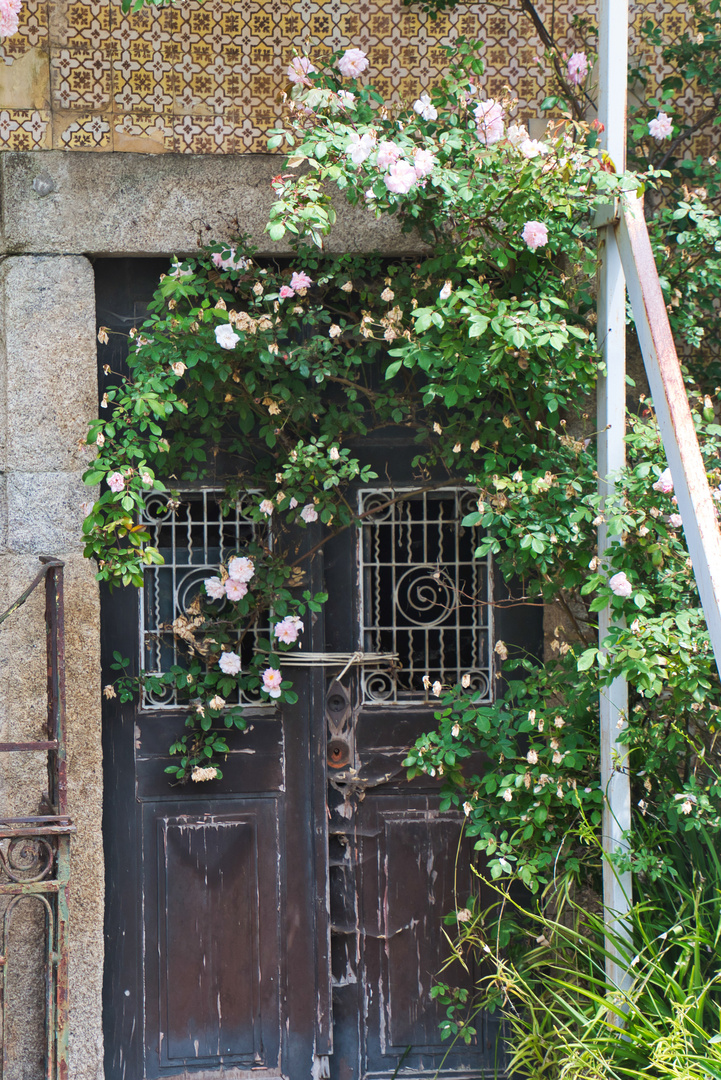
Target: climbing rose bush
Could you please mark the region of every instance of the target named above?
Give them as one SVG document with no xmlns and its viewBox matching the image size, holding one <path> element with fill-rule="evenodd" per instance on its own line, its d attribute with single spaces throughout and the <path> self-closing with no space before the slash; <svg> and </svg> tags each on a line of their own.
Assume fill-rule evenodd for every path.
<svg viewBox="0 0 721 1080">
<path fill-rule="evenodd" d="M 599 829 L 603 796 L 598 783 L 598 690 L 620 671 L 629 677 L 633 702 L 626 738 L 636 803 L 674 829 L 690 830 L 718 819 L 720 794 L 714 729 L 719 693 L 652 409 L 644 402 L 629 434 L 629 468 L 619 482 L 617 501 L 601 507 L 596 492 L 593 415 L 583 411 L 597 374 L 593 281 L 597 262 L 591 216 L 596 206 L 640 181 L 607 172 L 591 126 L 557 123 L 533 146 L 509 99 L 488 100 L 479 88 L 483 67 L 465 45 L 447 80 L 414 102 L 392 106 L 356 78 L 340 76 L 339 59 L 301 58 L 303 79 L 292 82 L 285 123 L 271 135 L 271 146 L 288 145 L 289 159 L 275 180 L 269 235 L 296 245 L 289 263 L 263 265 L 242 238 L 175 265 L 159 284 L 148 321 L 131 343 L 130 378 L 107 392 L 109 415 L 93 423 L 89 437 L 99 456 L 85 479 L 102 485 L 100 498 L 85 520 L 86 553 L 96 558 L 104 581 L 137 583 L 159 555 L 134 517 L 150 490 L 164 494 L 163 477 L 224 483 L 227 509 L 252 490 L 250 516 L 260 529 L 273 524 L 273 553 L 261 541 L 209 575 L 198 608 L 189 663 L 169 676 L 194 705 L 187 734 L 175 746 L 181 779 L 223 758 L 223 725 L 243 726 L 243 708 L 213 707 L 241 690 L 292 701 L 281 658 L 322 598 L 301 592 L 289 539 L 295 529 L 315 528 L 318 544 L 355 521 L 347 485 L 374 479 L 358 437 L 394 424 L 414 443 L 417 477 L 452 476 L 477 489 L 477 509 L 464 521 L 483 530 L 477 557 L 492 555 L 515 603 L 550 604 L 559 617 L 545 665 L 497 640 L 498 703 L 479 704 L 469 686 L 428 685 L 438 722 L 409 754 L 406 767 L 444 779 L 444 806 L 462 809 L 467 831 L 497 876 L 517 875 L 532 889 L 547 884 L 561 859 L 569 875 L 588 875 L 589 849 L 578 839 L 583 828 Z M 322 244 L 334 222 L 333 187 L 369 214 L 392 215 L 422 253 L 414 259 L 323 255 Z M 721 429 L 703 394 L 696 400 L 699 429 L 715 488 Z M 602 655 L 596 644 L 595 612 L 608 605 L 626 620 Z M 600 565 L 595 551 L 596 529 L 603 517 L 625 541 Z M 243 652 L 246 627 L 270 623 L 255 653 Z M 479 749 L 496 765 L 477 776 L 466 766 Z M 219 619 L 221 602 L 232 617 Z"/>
<path fill-rule="evenodd" d="M 481 67 L 461 48 L 461 62 L 442 87 L 433 88 L 409 108 L 387 105 L 372 89 L 353 84 L 354 113 L 340 116 L 333 105 L 337 86 L 330 71 L 318 72 L 311 87 L 291 92 L 288 123 L 271 136 L 271 145 L 289 145 L 288 169 L 310 166 L 308 175 L 281 175 L 268 229 L 272 237 L 307 236 L 319 245 L 334 221 L 327 185 L 334 182 L 354 204 L 362 201 L 378 215 L 391 213 L 428 243 L 434 253 L 422 266 L 439 280 L 435 300 L 413 304 L 411 333 L 389 350 L 399 369 L 426 376 L 424 402 L 443 398 L 451 408 L 498 389 L 507 411 L 501 423 L 528 443 L 500 460 L 497 451 L 468 469 L 480 492 L 478 512 L 466 520 L 489 531 L 477 554 L 493 553 L 508 580 L 520 580 L 526 597 L 539 593 L 562 612 L 566 630 L 552 642 L 558 653 L 542 668 L 528 658 L 512 657 L 501 640 L 498 655 L 523 675 L 495 707 L 473 707 L 462 687 L 432 688 L 445 704 L 438 727 L 408 757 L 409 768 L 447 777 L 447 805 L 462 807 L 495 875 L 518 873 L 530 888 L 543 881 L 561 842 L 566 870 L 577 873 L 585 859 L 573 845 L 576 821 L 599 826 L 602 795 L 598 787 L 597 694 L 619 672 L 629 679 L 633 711 L 625 734 L 638 806 L 678 830 L 719 824 L 719 758 L 713 751 L 719 692 L 707 635 L 699 633 L 698 596 L 672 502 L 673 487 L 651 409 L 641 400 L 647 419 L 633 422 L 629 438 L 630 472 L 619 488 L 618 502 L 600 504 L 593 467 L 594 420 L 546 391 L 558 381 L 582 395 L 594 381 L 595 368 L 582 377 L 583 330 L 575 342 L 575 360 L 566 367 L 569 341 L 548 334 L 556 300 L 568 306 L 562 329 L 591 330 L 590 263 L 582 259 L 593 243 L 587 216 L 595 204 L 640 180 L 613 176 L 596 149 L 596 125 L 550 124 L 544 140 L 532 141 L 513 113 L 513 101 L 486 99 L 480 89 Z M 700 432 L 712 482 L 720 433 L 708 394 L 698 396 Z M 594 613 L 608 605 L 628 619 L 629 629 L 612 631 L 610 658 L 597 650 Z M 627 543 L 615 545 L 603 567 L 595 554 L 595 529 L 604 518 Z M 479 747 L 502 767 L 471 781 L 461 765 Z M 591 69 L 586 53 L 576 52 L 567 62 L 568 78 L 579 87 Z M 498 448 L 506 443 L 480 422 L 479 446 Z M 649 129 L 655 139 L 671 134 L 670 120 L 660 113 Z M 669 697 L 677 708 L 676 737 L 668 738 Z M 560 412 L 570 407 L 575 434 L 566 433 Z M 689 772 L 688 762 L 700 748 L 704 767 Z M 455 428 L 453 449 L 464 450 L 464 429 Z M 476 368 L 478 345 L 494 360 Z M 416 168 L 419 153 L 434 162 L 427 171 Z M 543 744 L 522 750 L 535 730 Z M 543 345 L 555 340 L 559 351 L 544 354 Z M 524 378 L 535 366 L 536 388 Z M 547 456 L 555 436 L 559 456 Z M 504 331 L 505 349 L 494 351 Z M 556 434 L 546 443 L 545 425 Z"/>
</svg>

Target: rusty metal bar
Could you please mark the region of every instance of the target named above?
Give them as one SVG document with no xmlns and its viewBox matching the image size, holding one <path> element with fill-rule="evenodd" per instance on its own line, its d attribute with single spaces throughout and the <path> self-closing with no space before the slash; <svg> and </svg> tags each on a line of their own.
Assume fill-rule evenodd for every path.
<svg viewBox="0 0 721 1080">
<path fill-rule="evenodd" d="M 73 824 L 69 823 L 64 825 L 48 826 L 38 828 L 22 827 L 13 829 L 9 829 L 0 828 L 0 838 L 27 837 L 50 835 L 60 835 L 73 834 L 77 831 Z"/>
<path fill-rule="evenodd" d="M 31 815 L 33 816 L 17 817 L 0 816 L 0 826 L 6 825 L 25 824 L 29 826 L 33 826 L 37 823 L 52 823 L 61 820 L 70 821 L 69 817 L 60 815 Z"/>
<path fill-rule="evenodd" d="M 686 539 L 718 669 L 721 675 L 721 535 L 675 346 L 644 217 L 642 199 L 629 195 L 622 201 L 616 232 L 646 371 Z"/>
<path fill-rule="evenodd" d="M 0 953 L 0 1080 L 7 1064 L 8 930 L 14 909 L 22 898 L 36 898 L 45 908 L 45 1080 L 68 1080 L 68 890 L 70 863 L 70 837 L 76 830 L 67 814 L 66 728 L 63 563 L 55 558 L 43 555 L 41 569 L 31 584 L 0 618 L 0 625 L 24 604 L 37 586 L 44 580 L 47 665 L 47 740 L 0 743 L 0 753 L 43 752 L 47 755 L 48 792 L 53 814 L 0 818 L 0 838 L 10 842 L 0 853 L 0 870 L 9 880 L 0 882 L 0 896 L 9 897 L 3 920 Z M 13 846 L 22 843 L 23 854 L 30 849 L 35 866 L 30 868 L 13 860 Z"/>
<path fill-rule="evenodd" d="M 64 609 L 64 564 L 58 560 L 43 556 L 40 561 L 49 568 L 46 580 L 47 683 L 48 717 L 48 735 L 57 741 L 57 748 L 48 756 L 49 786 L 50 798 L 59 816 L 65 814 L 67 801 L 67 770 L 65 740 L 66 730 Z"/>
<path fill-rule="evenodd" d="M 56 821 L 64 816 L 63 814 L 46 813 L 48 814 L 31 814 L 26 818 L 0 818 L 0 825 L 20 825 L 24 823 L 28 825 L 35 825 L 36 823 L 45 821 L 50 822 Z M 67 815 L 65 815 L 64 821 L 70 821 Z"/>
<path fill-rule="evenodd" d="M 55 1072 L 48 1080 L 67 1080 L 68 1074 L 69 1030 L 69 913 L 68 909 L 70 858 L 70 836 L 58 839 L 57 874 L 61 886 L 57 895 L 56 939 L 53 959 L 55 967 L 54 972 L 55 1038 Z"/>
<path fill-rule="evenodd" d="M 44 741 L 36 741 L 20 743 L 0 743 L 0 752 L 31 751 L 41 751 L 56 750 L 58 747 L 58 740 L 48 740 Z"/>
<path fill-rule="evenodd" d="M 0 615 L 0 624 L 16 611 L 24 604 L 35 589 L 46 576 L 51 567 L 48 565 L 41 569 L 28 587 L 7 610 Z"/>
<path fill-rule="evenodd" d="M 0 884 L 0 895 L 20 896 L 45 895 L 56 894 L 64 887 L 63 884 L 56 881 L 43 880 L 39 882 L 17 883 L 4 883 Z"/>
</svg>

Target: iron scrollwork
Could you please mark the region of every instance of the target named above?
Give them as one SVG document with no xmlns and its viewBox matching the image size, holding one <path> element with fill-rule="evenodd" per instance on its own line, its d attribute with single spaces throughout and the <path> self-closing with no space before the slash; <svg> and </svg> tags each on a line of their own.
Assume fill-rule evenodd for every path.
<svg viewBox="0 0 721 1080">
<path fill-rule="evenodd" d="M 43 836 L 15 836 L 0 843 L 0 870 L 13 882 L 20 883 L 39 882 L 52 875 L 55 863 L 56 844 Z"/>
<path fill-rule="evenodd" d="M 202 622 L 198 600 L 203 593 L 203 581 L 218 573 L 218 566 L 232 554 L 258 538 L 258 525 L 247 515 L 255 497 L 250 493 L 242 493 L 233 510 L 224 514 L 220 490 L 204 488 L 183 492 L 179 501 L 155 494 L 149 495 L 145 503 L 144 521 L 153 536 L 153 543 L 164 556 L 164 564 L 146 568 L 141 596 L 141 653 L 138 666 L 149 676 L 165 674 L 176 665 L 183 666 L 185 658 L 184 631 L 189 631 L 202 650 L 202 633 L 198 629 Z M 141 709 L 152 710 L 179 709 L 183 706 L 173 685 L 158 684 L 147 678 L 142 686 Z M 245 648 L 252 654 L 257 637 L 268 634 L 267 625 L 248 628 Z M 244 691 L 237 699 L 245 705 L 261 705 L 260 690 L 254 694 Z M 217 609 L 222 612 L 225 601 L 221 601 Z"/>
<path fill-rule="evenodd" d="M 364 671 L 361 682 L 364 704 L 380 704 L 427 699 L 427 683 L 455 684 L 463 679 L 484 700 L 491 700 L 492 636 L 492 579 L 490 558 L 475 559 L 481 536 L 479 527 L 463 527 L 462 520 L 475 507 L 476 495 L 466 488 L 444 488 L 436 490 L 405 492 L 401 489 L 363 489 L 359 494 L 359 512 L 363 518 L 360 541 L 360 569 L 363 648 L 367 651 L 397 654 L 398 661 L 390 671 Z"/>
</svg>

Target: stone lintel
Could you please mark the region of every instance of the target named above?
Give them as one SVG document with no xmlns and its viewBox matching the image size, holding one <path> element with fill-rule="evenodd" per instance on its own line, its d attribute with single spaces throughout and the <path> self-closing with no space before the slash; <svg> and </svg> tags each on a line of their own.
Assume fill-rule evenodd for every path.
<svg viewBox="0 0 721 1080">
<path fill-rule="evenodd" d="M 289 245 L 272 242 L 264 231 L 273 197 L 270 179 L 280 171 L 283 158 L 278 155 L 202 155 L 31 151 L 0 154 L 0 250 L 9 253 L 73 253 L 104 256 L 190 255 L 207 242 L 249 234 L 262 255 L 288 255 Z M 329 252 L 382 251 L 389 256 L 418 253 L 418 241 L 402 233 L 395 218 L 377 219 L 365 206 L 352 208 L 339 196 L 335 202 L 339 219 L 328 241 Z"/>
</svg>

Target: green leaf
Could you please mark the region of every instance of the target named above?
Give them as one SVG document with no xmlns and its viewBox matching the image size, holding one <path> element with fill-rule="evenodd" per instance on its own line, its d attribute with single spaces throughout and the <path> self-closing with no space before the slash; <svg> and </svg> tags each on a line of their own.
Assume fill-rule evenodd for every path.
<svg viewBox="0 0 721 1080">
<path fill-rule="evenodd" d="M 588 670 L 592 667 L 599 652 L 599 649 L 595 647 L 591 647 L 582 653 L 577 662 L 577 670 L 580 672 Z"/>
</svg>

